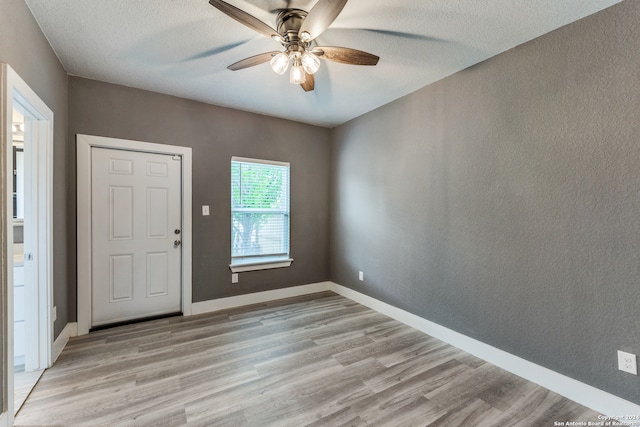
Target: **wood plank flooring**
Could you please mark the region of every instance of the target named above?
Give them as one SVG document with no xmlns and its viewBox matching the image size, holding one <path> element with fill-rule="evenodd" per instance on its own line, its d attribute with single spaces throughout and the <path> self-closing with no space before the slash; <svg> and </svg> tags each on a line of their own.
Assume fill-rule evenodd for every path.
<svg viewBox="0 0 640 427">
<path fill-rule="evenodd" d="M 553 426 L 555 421 L 597 421 L 598 414 L 571 401 L 343 297 L 328 292 L 197 316 L 164 319 L 100 331 L 71 340 L 54 366 L 46 371 L 18 414 L 15 424 L 19 426 L 77 425 L 98 426 L 361 426 Z"/>
<path fill-rule="evenodd" d="M 17 413 L 27 398 L 29 394 L 43 373 L 43 370 L 33 371 L 27 373 L 23 370 L 18 372 L 14 372 L 14 412 Z"/>
</svg>

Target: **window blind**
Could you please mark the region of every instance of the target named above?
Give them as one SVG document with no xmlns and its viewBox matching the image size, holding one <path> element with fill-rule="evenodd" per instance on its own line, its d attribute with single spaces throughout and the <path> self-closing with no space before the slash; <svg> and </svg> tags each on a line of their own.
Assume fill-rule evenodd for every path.
<svg viewBox="0 0 640 427">
<path fill-rule="evenodd" d="M 289 164 L 285 163 L 239 158 L 233 157 L 231 164 L 232 251 L 232 263 L 253 262 L 258 262 L 262 259 L 289 258 L 290 225 L 289 204 Z"/>
</svg>

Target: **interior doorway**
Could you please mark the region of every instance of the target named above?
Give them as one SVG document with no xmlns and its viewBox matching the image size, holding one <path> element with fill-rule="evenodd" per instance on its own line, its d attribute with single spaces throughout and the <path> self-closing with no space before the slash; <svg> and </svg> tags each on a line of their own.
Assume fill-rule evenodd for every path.
<svg viewBox="0 0 640 427">
<path fill-rule="evenodd" d="M 92 284 L 93 272 L 92 251 L 94 247 L 92 218 L 93 192 L 92 179 L 103 180 L 93 174 L 93 151 L 101 149 L 132 153 L 144 153 L 143 157 L 153 154 L 163 157 L 168 156 L 179 175 L 180 191 L 181 197 L 180 206 L 182 230 L 173 224 L 168 230 L 166 238 L 171 235 L 169 252 L 180 257 L 178 264 L 182 267 L 177 273 L 180 277 L 172 280 L 181 282 L 181 294 L 178 300 L 182 313 L 186 316 L 191 315 L 192 283 L 191 247 L 192 237 L 192 149 L 187 147 L 78 134 L 77 139 L 77 215 L 78 279 L 77 321 L 78 335 L 88 334 L 93 324 L 93 294 Z M 164 175 L 162 161 L 152 161 L 149 165 L 138 166 L 147 175 Z M 109 162 L 109 167 L 113 172 L 130 170 L 124 156 L 116 156 L 118 161 Z M 150 294 L 157 293 L 158 298 L 165 293 L 157 289 L 146 288 L 151 290 Z M 164 233 L 157 232 L 159 241 L 165 239 Z M 161 192 L 152 197 L 148 197 L 147 201 L 151 203 L 155 199 Z M 137 271 L 147 270 L 148 266 L 142 265 Z M 168 220 L 166 226 L 179 222 Z M 116 267 L 115 263 L 110 262 L 109 267 Z M 154 221 L 165 217 L 159 215 Z M 129 224 L 126 220 L 119 225 Z M 120 271 L 129 271 L 128 267 Z M 118 195 L 114 192 L 110 197 Z M 127 279 L 122 283 L 130 283 Z M 128 230 L 128 226 L 121 229 Z"/>
<path fill-rule="evenodd" d="M 98 327 L 147 318 L 181 313 L 182 229 L 182 191 L 181 175 L 182 156 L 95 147 L 92 151 L 91 177 L 92 271 L 91 303 L 92 311 L 91 327 Z"/>
<path fill-rule="evenodd" d="M 4 210 L 2 225 L 2 253 L 5 258 L 2 285 L 3 304 L 6 308 L 2 314 L 2 334 L 3 338 L 2 353 L 3 366 L 2 385 L 2 417 L 11 425 L 15 414 L 44 369 L 50 366 L 52 341 L 52 302 L 51 257 L 52 229 L 51 225 L 53 121 L 53 113 L 8 64 L 2 63 L 2 94 L 1 141 L 3 157 L 2 178 L 6 192 L 1 203 Z"/>
<path fill-rule="evenodd" d="M 38 311 L 38 274 L 31 249 L 38 244 L 33 240 L 37 238 L 34 223 L 37 216 L 33 214 L 37 204 L 35 182 L 32 178 L 35 156 L 29 121 L 34 119 L 21 109 L 21 105 L 15 105 L 13 110 L 12 131 L 13 169 L 10 173 L 12 177 L 13 241 L 13 326 L 14 336 L 13 357 L 14 379 L 14 415 L 18 412 L 33 387 L 44 371 L 38 360 L 39 335 L 37 331 Z"/>
</svg>

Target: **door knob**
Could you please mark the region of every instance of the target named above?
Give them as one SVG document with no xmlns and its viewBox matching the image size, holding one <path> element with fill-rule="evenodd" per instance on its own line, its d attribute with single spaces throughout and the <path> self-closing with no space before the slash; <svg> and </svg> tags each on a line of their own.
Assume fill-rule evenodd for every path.
<svg viewBox="0 0 640 427">
<path fill-rule="evenodd" d="M 177 247 L 181 244 L 181 241 L 179 240 L 175 240 L 174 243 L 174 247 L 178 248 Z"/>
</svg>

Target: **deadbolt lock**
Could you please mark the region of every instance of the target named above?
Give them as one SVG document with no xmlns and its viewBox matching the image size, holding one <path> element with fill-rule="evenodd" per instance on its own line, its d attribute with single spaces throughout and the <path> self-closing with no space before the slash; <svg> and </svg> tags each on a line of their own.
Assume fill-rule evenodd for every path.
<svg viewBox="0 0 640 427">
<path fill-rule="evenodd" d="M 181 230 L 179 229 L 175 229 L 174 232 L 176 235 L 180 234 Z"/>
</svg>

